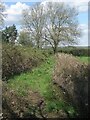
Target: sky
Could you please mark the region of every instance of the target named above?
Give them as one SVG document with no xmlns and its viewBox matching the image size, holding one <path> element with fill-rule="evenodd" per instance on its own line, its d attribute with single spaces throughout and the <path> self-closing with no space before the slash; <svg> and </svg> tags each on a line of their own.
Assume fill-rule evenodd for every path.
<svg viewBox="0 0 90 120">
<path fill-rule="evenodd" d="M 76 7 L 79 13 L 78 18 L 80 28 L 81 26 L 82 32 L 83 33 L 81 38 L 78 41 L 78 45 L 81 46 L 88 46 L 88 4 L 89 0 L 75 0 L 75 3 L 74 0 L 3 0 L 3 2 L 5 5 L 6 10 L 5 11 L 4 13 L 8 15 L 7 16 L 5 19 L 5 26 L 10 26 L 14 24 L 15 24 L 18 30 L 22 29 L 21 28 L 21 21 L 22 19 L 21 14 L 23 9 L 26 9 L 30 7 L 28 6 L 31 6 L 37 2 L 43 2 L 45 4 L 47 2 L 65 2 L 72 6 Z"/>
</svg>

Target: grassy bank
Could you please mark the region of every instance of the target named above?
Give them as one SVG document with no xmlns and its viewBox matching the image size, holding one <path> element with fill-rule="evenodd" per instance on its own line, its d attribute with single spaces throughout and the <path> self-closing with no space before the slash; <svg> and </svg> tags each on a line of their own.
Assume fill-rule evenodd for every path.
<svg viewBox="0 0 90 120">
<path fill-rule="evenodd" d="M 32 69 L 32 71 L 24 73 L 21 74 L 13 77 L 14 78 L 9 79 L 7 84 L 9 89 L 10 88 L 13 91 L 15 91 L 15 94 L 21 98 L 26 99 L 30 90 L 38 92 L 42 98 L 43 98 L 45 103 L 44 108 L 44 112 L 49 115 L 47 116 L 52 118 L 55 117 L 62 117 L 60 116 L 67 117 L 75 117 L 76 115 L 76 111 L 72 104 L 71 103 L 66 101 L 63 96 L 64 95 L 60 89 L 56 88 L 58 87 L 54 85 L 52 81 L 53 79 L 52 75 L 53 75 L 54 68 L 56 63 L 55 57 L 53 56 L 51 56 L 47 58 L 45 62 L 44 62 L 40 65 L 37 67 Z M 76 57 L 82 62 L 88 63 L 88 57 Z M 33 98 L 35 102 L 36 101 L 35 95 L 31 96 L 30 96 L 32 100 Z M 28 112 L 30 112 L 29 110 Z"/>
<path fill-rule="evenodd" d="M 38 91 L 40 95 L 44 98 L 45 102 L 45 107 L 44 109 L 49 115 L 52 114 L 51 117 L 53 117 L 53 114 L 57 116 L 59 113 L 56 115 L 57 111 L 63 110 L 64 112 L 68 113 L 70 117 L 74 117 L 73 116 L 75 112 L 75 111 L 72 105 L 71 106 L 69 102 L 68 104 L 65 100 L 63 100 L 62 94 L 59 89 L 58 89 L 53 85 L 52 80 L 52 76 L 54 68 L 55 63 L 55 59 L 54 56 L 50 56 L 52 57 L 49 57 L 47 61 L 43 64 L 37 68 L 33 69 L 32 72 L 28 72 L 20 75 L 19 76 L 15 76 L 14 78 L 9 80 L 8 83 L 9 88 L 12 88 L 10 89 L 15 90 L 18 95 L 22 97 L 27 97 L 27 92 L 28 94 L 29 89 L 31 89 L 35 91 Z"/>
</svg>

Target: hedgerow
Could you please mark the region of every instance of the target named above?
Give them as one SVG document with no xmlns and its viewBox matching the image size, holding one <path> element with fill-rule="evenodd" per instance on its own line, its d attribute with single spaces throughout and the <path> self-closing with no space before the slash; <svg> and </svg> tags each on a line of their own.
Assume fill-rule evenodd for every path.
<svg viewBox="0 0 90 120">
<path fill-rule="evenodd" d="M 62 53 L 63 54 L 57 54 L 56 57 L 56 64 L 53 76 L 53 83 L 59 87 L 63 92 L 67 98 L 76 108 L 81 118 L 82 117 L 87 117 L 88 103 L 88 67 L 87 65 L 82 63 L 76 58 L 74 56 Z"/>
<path fill-rule="evenodd" d="M 3 80 L 7 80 L 12 76 L 18 74 L 22 73 L 20 72 L 25 72 L 29 70 L 29 71 L 33 69 L 32 68 L 37 66 L 41 64 L 40 63 L 44 61 L 48 55 L 46 54 L 44 54 L 39 50 L 32 48 L 21 46 L 17 46 L 9 44 L 3 44 L 2 55 L 2 76 Z"/>
</svg>

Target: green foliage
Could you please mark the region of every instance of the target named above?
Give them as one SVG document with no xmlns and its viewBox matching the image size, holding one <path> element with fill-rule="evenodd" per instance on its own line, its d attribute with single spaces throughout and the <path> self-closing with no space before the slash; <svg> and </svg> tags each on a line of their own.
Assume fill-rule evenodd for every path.
<svg viewBox="0 0 90 120">
<path fill-rule="evenodd" d="M 2 31 L 2 41 L 8 43 L 13 43 L 14 44 L 17 37 L 17 32 L 16 27 L 17 26 L 13 25 L 9 27 L 4 28 L 6 29 Z"/>
<path fill-rule="evenodd" d="M 45 60 L 46 56 L 43 54 L 42 53 L 42 52 L 36 49 L 30 48 L 32 47 L 27 47 L 17 46 L 9 44 L 3 44 L 2 57 L 2 69 L 3 75 L 2 73 L 3 80 L 7 80 L 10 77 L 16 74 L 20 74 L 22 72 L 29 71 L 27 70 L 32 70 L 33 67 L 38 66 L 41 62 Z"/>
</svg>

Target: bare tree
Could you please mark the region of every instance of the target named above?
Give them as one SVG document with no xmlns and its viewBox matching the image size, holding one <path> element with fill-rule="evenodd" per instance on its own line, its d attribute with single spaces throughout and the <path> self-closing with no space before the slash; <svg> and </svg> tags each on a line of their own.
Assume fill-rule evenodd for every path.
<svg viewBox="0 0 90 120">
<path fill-rule="evenodd" d="M 77 20 L 77 16 L 78 14 L 75 8 L 70 7 L 69 5 L 65 5 L 64 3 L 54 2 L 55 3 L 49 2 L 51 3 L 47 3 L 47 17 L 46 15 L 47 19 L 45 29 L 45 35 L 44 37 L 46 41 L 50 44 L 53 49 L 54 53 L 58 52 L 57 51 L 58 45 L 60 45 L 60 43 L 65 44 L 74 44 L 76 43 L 76 39 L 80 36 L 80 30 L 78 26 L 79 25 Z"/>
<path fill-rule="evenodd" d="M 81 34 L 77 18 L 78 14 L 77 10 L 73 7 L 70 7 L 70 6 L 63 3 L 55 2 L 49 2 L 46 4 L 46 9 L 44 8 L 45 6 L 42 4 L 37 4 L 29 10 L 24 10 L 23 13 L 23 21 L 25 28 L 27 28 L 29 30 L 32 37 L 32 40 L 35 40 L 35 42 L 38 48 L 40 47 L 40 43 L 44 40 L 44 44 L 45 43 L 51 46 L 55 54 L 57 51 L 57 49 L 60 44 L 76 44 L 77 42 L 76 40 Z"/>
<path fill-rule="evenodd" d="M 38 48 L 40 48 L 42 45 L 42 43 L 43 29 L 45 21 L 44 23 L 45 19 L 45 17 L 43 13 L 43 6 L 38 3 L 39 4 L 37 4 L 28 10 L 23 10 L 22 14 L 23 18 L 23 24 L 24 28 L 26 28 L 30 33 L 30 35 L 34 43 L 37 47 Z"/>
</svg>

